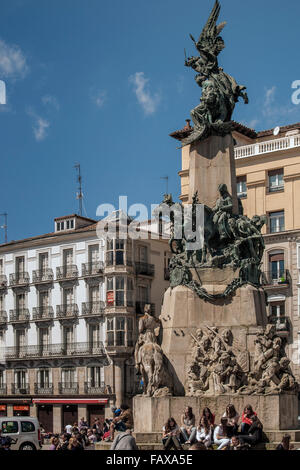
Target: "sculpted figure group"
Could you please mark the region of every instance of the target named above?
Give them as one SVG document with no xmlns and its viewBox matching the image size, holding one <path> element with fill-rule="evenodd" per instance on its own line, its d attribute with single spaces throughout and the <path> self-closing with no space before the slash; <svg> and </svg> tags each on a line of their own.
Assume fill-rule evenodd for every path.
<svg viewBox="0 0 300 470">
<path fill-rule="evenodd" d="M 286 356 L 281 338 L 276 335 L 276 328 L 272 325 L 268 325 L 262 333 L 258 334 L 255 340 L 255 351 L 253 363 L 250 363 L 249 353 L 234 339 L 231 330 L 225 328 L 220 334 L 217 328 L 207 328 L 197 330 L 196 335 L 192 335 L 192 351 L 191 360 L 187 374 L 186 393 L 189 396 L 218 395 L 227 393 L 234 394 L 260 394 L 281 393 L 285 391 L 292 391 L 296 389 L 296 382 L 289 365 L 290 361 Z"/>
</svg>

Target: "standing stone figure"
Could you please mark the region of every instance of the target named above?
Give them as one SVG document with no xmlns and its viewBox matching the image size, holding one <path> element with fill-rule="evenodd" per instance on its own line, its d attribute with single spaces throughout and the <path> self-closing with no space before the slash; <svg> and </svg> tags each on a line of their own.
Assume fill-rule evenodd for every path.
<svg viewBox="0 0 300 470">
<path fill-rule="evenodd" d="M 163 352 L 157 340 L 161 325 L 160 320 L 151 315 L 151 307 L 148 303 L 144 309 L 144 315 L 139 321 L 139 328 L 138 326 L 139 336 L 135 348 L 135 366 L 138 374 L 142 375 L 144 386 L 144 395 L 149 396 L 163 396 L 171 394 L 171 380 L 164 362 L 164 357 Z"/>
</svg>

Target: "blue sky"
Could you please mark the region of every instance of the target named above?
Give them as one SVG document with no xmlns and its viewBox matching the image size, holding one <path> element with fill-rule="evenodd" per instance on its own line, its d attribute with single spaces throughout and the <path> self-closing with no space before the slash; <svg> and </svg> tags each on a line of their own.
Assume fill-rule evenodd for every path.
<svg viewBox="0 0 300 470">
<path fill-rule="evenodd" d="M 77 212 L 75 163 L 80 162 L 82 169 L 86 214 L 95 218 L 97 206 L 102 203 L 118 204 L 118 195 L 128 195 L 128 203 L 160 203 L 166 184 L 159 177 L 169 175 L 169 188 L 176 200 L 180 192 L 178 172 L 180 168 L 181 158 L 177 142 L 168 136 L 170 132 L 183 127 L 191 109 L 198 103 L 201 92 L 194 81 L 194 72 L 184 67 L 184 47 L 191 56 L 195 51 L 188 33 L 198 36 L 213 4 L 212 0 L 109 0 L 1 0 L 0 31 L 0 79 L 5 81 L 7 89 L 7 105 L 0 105 L 0 145 L 2 162 L 0 177 L 0 212 L 8 212 L 8 235 L 10 240 L 53 231 L 53 217 Z M 271 0 L 244 2 L 237 0 L 223 0 L 220 20 L 229 22 L 222 33 L 226 46 L 219 59 L 220 65 L 240 83 L 247 85 L 250 101 L 249 105 L 238 104 L 233 118 L 259 130 L 300 121 L 300 107 L 291 103 L 292 81 L 300 80 L 299 59 L 299 30 L 300 2 Z M 0 229 L 0 242 L 4 242 L 4 232 Z"/>
</svg>

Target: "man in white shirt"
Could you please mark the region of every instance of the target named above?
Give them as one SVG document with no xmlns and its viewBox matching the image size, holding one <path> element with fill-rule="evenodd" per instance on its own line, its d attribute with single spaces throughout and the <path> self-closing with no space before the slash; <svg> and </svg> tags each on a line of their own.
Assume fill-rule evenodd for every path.
<svg viewBox="0 0 300 470">
<path fill-rule="evenodd" d="M 69 424 L 65 426 L 65 432 L 68 434 L 72 434 L 72 428 L 73 426 Z"/>
</svg>

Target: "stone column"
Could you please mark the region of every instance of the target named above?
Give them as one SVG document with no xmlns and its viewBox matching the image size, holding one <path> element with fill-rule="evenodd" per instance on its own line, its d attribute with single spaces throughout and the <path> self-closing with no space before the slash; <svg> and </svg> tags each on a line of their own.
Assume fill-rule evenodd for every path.
<svg viewBox="0 0 300 470">
<path fill-rule="evenodd" d="M 35 417 L 37 417 L 37 406 L 36 404 L 32 404 L 31 406 L 30 404 L 30 416 Z"/>
<path fill-rule="evenodd" d="M 203 141 L 197 141 L 190 145 L 189 178 L 189 203 L 192 203 L 192 199 L 196 191 L 198 191 L 199 202 L 206 205 L 211 208 L 215 205 L 216 201 L 219 196 L 218 189 L 219 185 L 225 183 L 229 192 L 232 196 L 233 202 L 233 209 L 234 213 L 238 213 L 237 193 L 235 167 L 233 139 L 229 134 L 224 137 L 215 136 L 210 137 Z"/>
<path fill-rule="evenodd" d="M 12 417 L 13 415 L 13 405 L 9 404 L 7 406 L 7 415 L 8 417 Z"/>
<path fill-rule="evenodd" d="M 57 404 L 54 404 L 53 407 L 53 432 L 56 433 L 61 433 L 62 429 L 62 405 Z"/>
<path fill-rule="evenodd" d="M 116 406 L 120 406 L 123 401 L 124 393 L 124 359 L 115 359 L 114 362 L 114 374 L 115 384 L 114 389 L 115 387 L 116 402 Z"/>
</svg>

